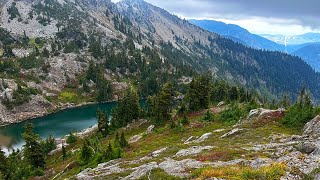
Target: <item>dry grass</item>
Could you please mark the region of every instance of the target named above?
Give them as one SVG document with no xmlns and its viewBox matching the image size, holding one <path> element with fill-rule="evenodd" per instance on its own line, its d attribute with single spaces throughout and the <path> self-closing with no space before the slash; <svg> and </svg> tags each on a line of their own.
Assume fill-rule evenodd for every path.
<svg viewBox="0 0 320 180">
<path fill-rule="evenodd" d="M 194 175 L 195 179 L 200 180 L 207 179 L 215 177 L 217 178 L 221 178 L 233 180 L 271 180 L 280 179 L 284 174 L 285 176 L 285 171 L 288 167 L 284 164 L 280 163 L 276 163 L 269 166 L 262 167 L 258 169 L 253 169 L 252 167 L 244 166 L 233 166 L 225 167 L 207 168 L 194 171 Z"/>
</svg>

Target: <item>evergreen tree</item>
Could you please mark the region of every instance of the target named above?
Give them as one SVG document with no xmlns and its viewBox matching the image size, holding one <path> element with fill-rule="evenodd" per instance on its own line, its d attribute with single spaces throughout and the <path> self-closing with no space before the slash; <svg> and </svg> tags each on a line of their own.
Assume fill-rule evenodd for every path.
<svg viewBox="0 0 320 180">
<path fill-rule="evenodd" d="M 172 129 L 176 127 L 176 124 L 173 118 L 171 116 L 170 119 L 170 128 Z"/>
<path fill-rule="evenodd" d="M 119 147 L 117 153 L 117 158 L 121 158 L 121 149 Z"/>
<path fill-rule="evenodd" d="M 67 143 L 70 144 L 75 143 L 77 141 L 77 137 L 71 132 L 69 132 L 69 134 L 66 140 Z"/>
<path fill-rule="evenodd" d="M 62 157 L 64 161 L 67 157 L 66 149 L 65 148 L 64 144 L 62 144 Z"/>
<path fill-rule="evenodd" d="M 182 121 L 181 119 L 181 124 L 184 125 L 189 125 L 190 123 L 188 118 L 185 112 L 183 115 Z"/>
<path fill-rule="evenodd" d="M 210 101 L 210 82 L 209 78 L 204 76 L 200 76 L 192 80 L 192 81 L 190 84 L 190 88 L 188 93 L 189 101 L 189 106 L 190 110 L 195 111 L 202 109 L 208 108 Z"/>
<path fill-rule="evenodd" d="M 35 52 L 34 50 L 35 56 L 39 56 L 40 54 L 39 50 L 37 46 L 35 46 Z"/>
<path fill-rule="evenodd" d="M 7 160 L 5 156 L 5 154 L 2 150 L 2 148 L 0 145 L 0 163 L 1 161 L 0 166 L 0 174 L 2 174 L 2 176 L 3 180 L 4 178 L 7 173 L 8 168 L 7 167 Z M 1 175 L 0 178 L 1 180 Z"/>
<path fill-rule="evenodd" d="M 125 138 L 124 132 L 121 133 L 120 144 L 121 148 L 126 148 L 128 145 L 128 143 L 126 139 Z"/>
<path fill-rule="evenodd" d="M 80 160 L 82 160 L 84 162 L 88 162 L 92 156 L 93 154 L 93 153 L 88 140 L 86 139 L 83 143 L 83 145 L 80 152 Z"/>
<path fill-rule="evenodd" d="M 25 141 L 24 150 L 24 156 L 27 162 L 35 168 L 44 168 L 45 166 L 45 159 L 43 150 L 39 142 L 40 138 L 38 135 L 34 134 L 33 129 L 34 128 L 33 124 L 29 123 L 27 123 L 25 127 L 25 132 L 23 133 L 23 137 Z"/>
<path fill-rule="evenodd" d="M 228 85 L 223 81 L 219 82 L 216 82 L 213 86 L 211 93 L 211 100 L 214 102 L 218 102 L 225 101 L 227 99 L 228 89 Z"/>
<path fill-rule="evenodd" d="M 109 100 L 112 96 L 112 89 L 110 81 L 106 80 L 104 77 L 99 80 L 98 81 L 97 86 L 98 92 L 97 101 L 100 102 L 105 102 Z"/>
<path fill-rule="evenodd" d="M 98 126 L 99 132 L 101 132 L 103 136 L 107 136 L 108 135 L 110 130 L 109 129 L 109 124 L 108 120 L 109 121 L 107 112 L 104 112 L 99 109 L 97 110 L 97 114 Z"/>
<path fill-rule="evenodd" d="M 51 134 L 46 140 L 41 143 L 41 144 L 43 148 L 44 153 L 47 154 L 51 151 L 55 149 L 56 147 L 55 140 L 53 136 Z"/>
<path fill-rule="evenodd" d="M 214 116 L 211 111 L 212 110 L 208 109 L 203 119 L 205 121 L 213 121 L 214 120 Z"/>
<path fill-rule="evenodd" d="M 11 47 L 9 46 L 4 46 L 4 51 L 3 56 L 6 57 L 11 58 L 16 56 L 14 54 Z"/>
<path fill-rule="evenodd" d="M 50 54 L 48 50 L 46 49 L 48 48 L 44 48 L 42 52 L 42 55 L 47 58 L 51 57 L 50 56 Z"/>
<path fill-rule="evenodd" d="M 119 133 L 117 131 L 115 137 L 114 141 L 114 145 L 115 147 L 119 147 L 120 145 Z"/>
<path fill-rule="evenodd" d="M 158 120 L 166 120 L 170 118 L 170 114 L 173 107 L 174 103 L 175 92 L 173 88 L 173 83 L 169 82 L 162 87 L 162 89 L 158 96 L 158 109 L 160 117 L 158 117 Z"/>
<path fill-rule="evenodd" d="M 291 104 L 290 99 L 288 95 L 289 94 L 284 94 L 281 101 L 280 102 L 280 106 L 284 108 L 288 108 L 290 105 Z"/>
<path fill-rule="evenodd" d="M 104 153 L 104 157 L 106 160 L 107 161 L 108 161 L 114 158 L 114 154 L 111 143 L 109 142 L 107 149 Z"/>
<path fill-rule="evenodd" d="M 293 128 L 299 130 L 301 130 L 305 124 L 313 118 L 315 117 L 316 113 L 312 103 L 311 100 L 310 94 L 308 92 L 304 87 L 300 92 L 300 93 L 299 97 L 297 101 L 294 105 L 290 107 L 282 121 L 282 122 L 285 126 Z"/>
<path fill-rule="evenodd" d="M 231 88 L 229 92 L 229 99 L 231 102 L 236 101 L 238 101 L 240 96 L 240 93 L 238 87 L 235 86 L 231 87 Z"/>
<path fill-rule="evenodd" d="M 112 109 L 112 117 L 111 124 L 113 128 L 119 128 L 124 126 L 131 122 L 135 119 L 138 119 L 139 117 L 140 111 L 139 98 L 137 92 L 131 89 L 128 89 L 125 94 L 125 95 L 122 99 L 118 101 L 118 103 L 116 107 Z"/>
<path fill-rule="evenodd" d="M 28 45 L 29 43 L 29 37 L 27 36 L 25 31 L 23 32 L 23 36 L 22 40 L 24 45 Z"/>
</svg>

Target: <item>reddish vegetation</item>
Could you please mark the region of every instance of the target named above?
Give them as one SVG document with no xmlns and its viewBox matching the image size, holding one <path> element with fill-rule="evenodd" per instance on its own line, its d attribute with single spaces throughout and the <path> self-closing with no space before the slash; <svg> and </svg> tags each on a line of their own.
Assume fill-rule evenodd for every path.
<svg viewBox="0 0 320 180">
<path fill-rule="evenodd" d="M 274 111 L 276 112 L 272 112 L 262 115 L 264 116 L 259 117 L 257 121 L 255 121 L 253 125 L 255 126 L 253 127 L 258 127 L 266 124 L 271 122 L 275 122 L 280 120 L 281 119 L 285 116 L 285 112 L 283 111 Z"/>
<path fill-rule="evenodd" d="M 187 115 L 189 119 L 190 118 L 201 116 L 205 113 L 203 111 L 201 112 L 192 112 Z"/>
<path fill-rule="evenodd" d="M 218 152 L 214 152 L 209 154 L 200 155 L 195 158 L 199 161 L 203 161 L 201 162 L 208 161 L 226 161 L 230 159 L 231 158 L 230 154 L 227 153 L 229 152 L 225 152 L 219 151 Z"/>
<path fill-rule="evenodd" d="M 191 125 L 191 127 L 198 128 L 203 128 L 204 126 L 202 123 L 198 122 L 192 122 Z"/>
<path fill-rule="evenodd" d="M 214 107 L 210 109 L 212 113 L 217 114 L 224 110 L 226 108 L 222 107 Z"/>
</svg>

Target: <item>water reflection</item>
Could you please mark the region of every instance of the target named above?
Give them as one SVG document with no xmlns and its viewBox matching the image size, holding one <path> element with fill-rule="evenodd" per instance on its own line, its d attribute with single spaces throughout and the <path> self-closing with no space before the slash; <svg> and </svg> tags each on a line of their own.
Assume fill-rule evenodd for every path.
<svg viewBox="0 0 320 180">
<path fill-rule="evenodd" d="M 66 135 L 71 131 L 80 131 L 86 128 L 93 126 L 96 122 L 96 111 L 98 108 L 106 110 L 110 113 L 111 109 L 117 104 L 115 103 L 107 103 L 105 104 L 101 104 L 89 105 L 72 109 L 69 109 L 37 119 L 30 120 L 35 126 L 34 132 L 40 135 L 40 137 L 44 139 L 50 135 L 52 135 L 55 137 L 61 137 Z M 24 143 L 22 138 L 22 134 L 24 131 L 24 126 L 26 122 L 21 122 L 23 123 L 14 124 L 4 127 L 0 127 L 0 144 L 7 154 L 10 149 L 17 149 L 22 147 Z"/>
</svg>

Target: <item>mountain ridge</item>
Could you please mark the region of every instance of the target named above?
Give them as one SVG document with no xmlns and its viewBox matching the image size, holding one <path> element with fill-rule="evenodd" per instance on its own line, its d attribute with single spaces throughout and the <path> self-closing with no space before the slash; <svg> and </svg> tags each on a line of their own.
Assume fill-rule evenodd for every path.
<svg viewBox="0 0 320 180">
<path fill-rule="evenodd" d="M 251 33 L 247 30 L 237 25 L 233 24 L 225 24 L 227 23 L 211 20 L 198 20 L 190 19 L 189 21 L 192 23 L 212 32 L 214 32 L 222 35 L 226 37 L 230 36 L 241 40 L 245 43 L 243 44 L 258 49 L 264 49 L 282 51 L 284 50 L 284 46 L 259 36 Z"/>
</svg>

